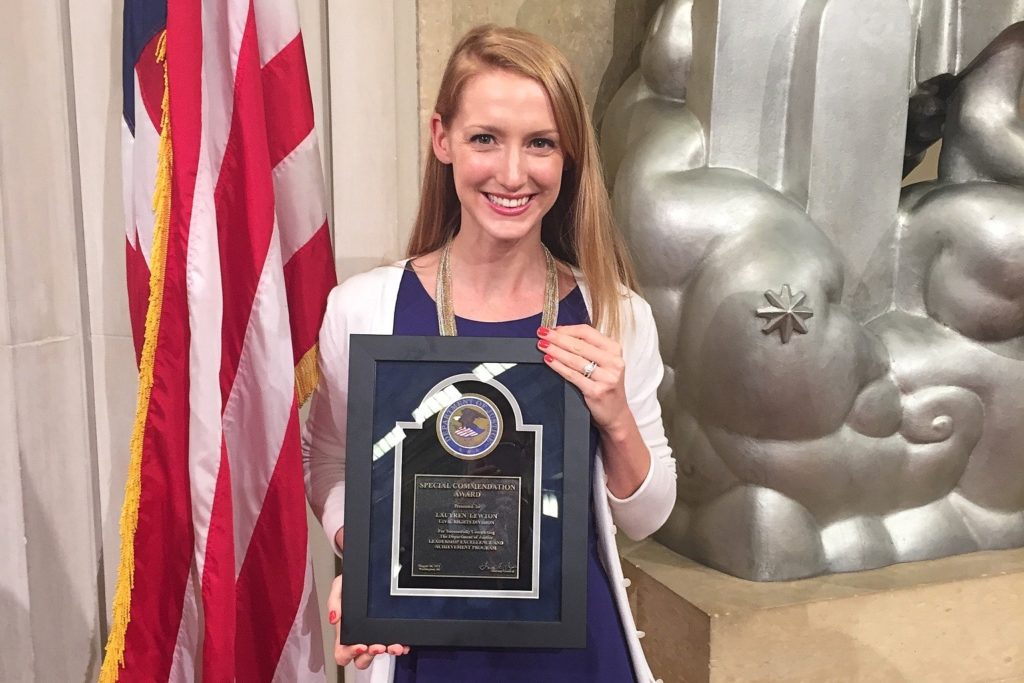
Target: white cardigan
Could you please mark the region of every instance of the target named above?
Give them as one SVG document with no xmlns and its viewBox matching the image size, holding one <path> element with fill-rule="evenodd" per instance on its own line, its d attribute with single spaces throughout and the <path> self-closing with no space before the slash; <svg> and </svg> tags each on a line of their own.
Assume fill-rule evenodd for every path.
<svg viewBox="0 0 1024 683">
<path fill-rule="evenodd" d="M 600 451 L 596 460 L 594 476 L 594 506 L 600 555 L 610 580 L 615 601 L 624 629 L 638 683 L 655 683 L 644 655 L 626 597 L 624 580 L 614 538 L 617 525 L 630 538 L 638 540 L 656 531 L 667 519 L 674 506 L 676 494 L 676 467 L 664 432 L 657 392 L 663 373 L 656 330 L 649 304 L 631 291 L 622 301 L 624 327 L 621 340 L 626 367 L 625 382 L 628 404 L 652 457 L 648 475 L 636 492 L 626 499 L 618 499 L 607 490 Z M 405 261 L 351 277 L 331 291 L 319 339 L 320 382 L 312 398 L 310 414 L 302 436 L 306 490 L 312 508 L 322 524 L 332 547 L 337 551 L 334 541 L 335 532 L 344 525 L 345 459 L 348 376 L 348 340 L 350 334 L 391 334 L 397 296 Z M 369 683 L 386 683 L 393 678 L 393 656 L 379 656 L 357 680 Z M 579 271 L 575 277 L 589 309 L 590 295 Z"/>
</svg>

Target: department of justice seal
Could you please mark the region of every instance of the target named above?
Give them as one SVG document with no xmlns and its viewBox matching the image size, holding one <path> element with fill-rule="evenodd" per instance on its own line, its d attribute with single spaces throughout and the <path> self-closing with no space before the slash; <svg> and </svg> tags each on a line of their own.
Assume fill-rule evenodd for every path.
<svg viewBox="0 0 1024 683">
<path fill-rule="evenodd" d="M 472 460 L 481 458 L 489 454 L 500 441 L 503 427 L 499 411 L 491 400 L 479 394 L 465 394 L 444 409 L 437 419 L 436 425 L 438 438 L 441 444 L 450 454 L 461 459 Z"/>
</svg>

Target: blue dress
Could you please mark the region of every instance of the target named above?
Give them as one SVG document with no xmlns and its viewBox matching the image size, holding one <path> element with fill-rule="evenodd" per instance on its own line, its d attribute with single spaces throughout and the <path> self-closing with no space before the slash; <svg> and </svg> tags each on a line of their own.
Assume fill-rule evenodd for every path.
<svg viewBox="0 0 1024 683">
<path fill-rule="evenodd" d="M 529 649 L 414 647 L 409 655 L 397 657 L 395 683 L 544 683 L 548 681 L 563 683 L 631 683 L 636 681 L 619 615 L 615 607 L 609 580 L 599 557 L 594 515 L 591 510 L 589 522 L 587 605 L 588 622 L 587 645 L 581 649 Z M 394 335 L 435 335 L 439 331 L 435 303 L 412 270 L 406 269 L 400 286 L 395 310 Z M 534 337 L 542 316 L 538 315 L 518 320 L 492 323 L 456 318 L 459 336 Z M 589 317 L 581 291 L 577 287 L 560 301 L 558 324 L 565 325 L 589 322 Z M 591 456 L 592 460 L 596 449 L 596 439 L 591 439 Z"/>
</svg>

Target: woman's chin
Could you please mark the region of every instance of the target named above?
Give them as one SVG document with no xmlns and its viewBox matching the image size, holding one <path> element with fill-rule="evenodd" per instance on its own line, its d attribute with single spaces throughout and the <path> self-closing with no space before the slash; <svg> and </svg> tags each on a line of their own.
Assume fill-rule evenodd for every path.
<svg viewBox="0 0 1024 683">
<path fill-rule="evenodd" d="M 487 220 L 479 221 L 463 222 L 463 231 L 477 238 L 502 243 L 514 244 L 540 234 L 541 226 L 540 217 L 524 215 L 512 218 L 500 216 L 490 216 Z"/>
</svg>

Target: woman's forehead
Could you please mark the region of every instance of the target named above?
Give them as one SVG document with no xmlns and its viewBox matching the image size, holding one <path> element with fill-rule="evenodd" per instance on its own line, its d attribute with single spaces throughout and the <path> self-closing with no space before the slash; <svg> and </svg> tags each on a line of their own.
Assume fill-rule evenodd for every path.
<svg viewBox="0 0 1024 683">
<path fill-rule="evenodd" d="M 473 75 L 462 88 L 456 120 L 462 125 L 492 126 L 532 128 L 536 130 L 557 130 L 554 113 L 549 97 L 543 87 L 537 80 L 505 71 L 489 70 Z"/>
</svg>

